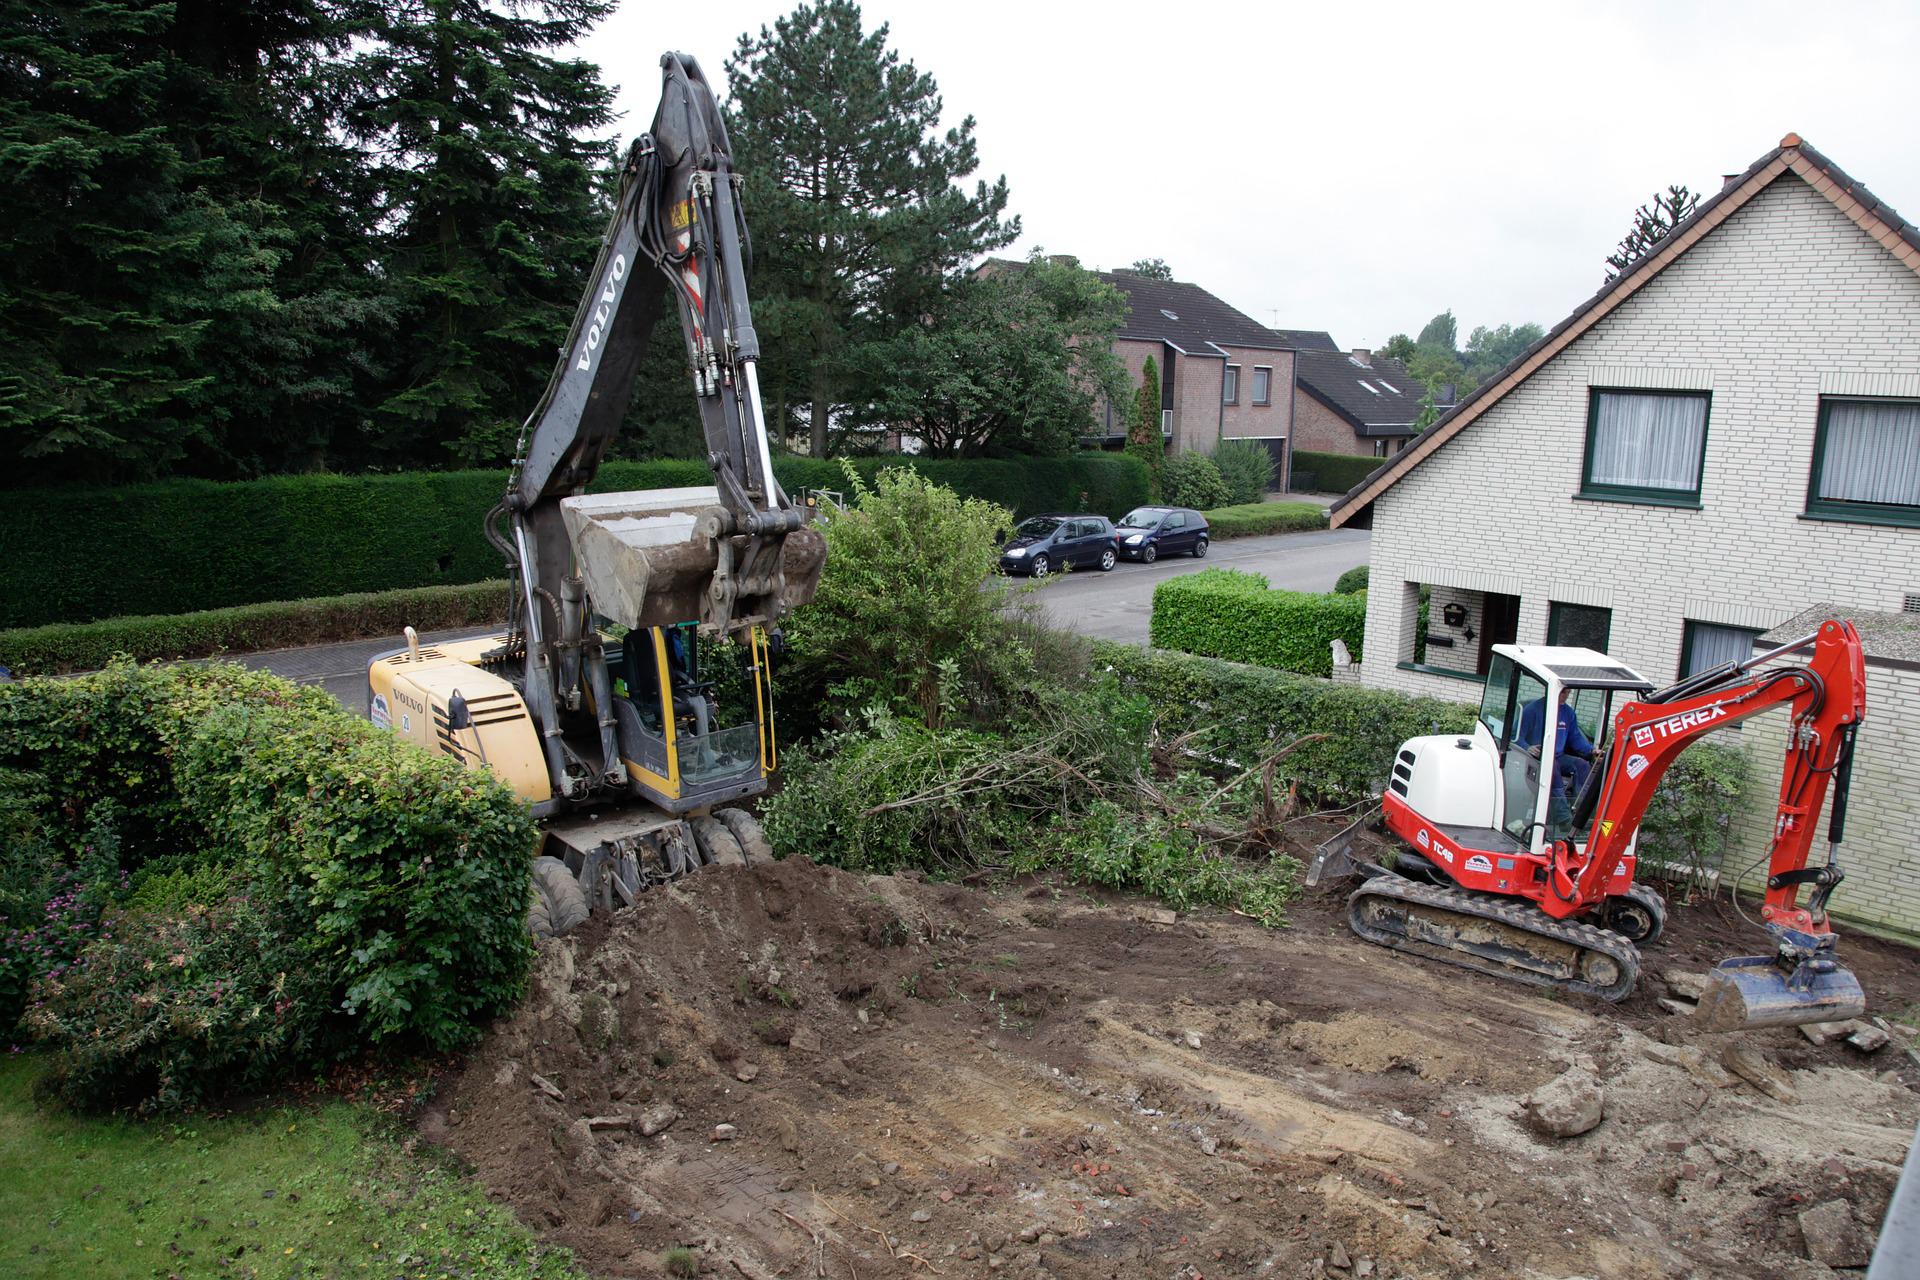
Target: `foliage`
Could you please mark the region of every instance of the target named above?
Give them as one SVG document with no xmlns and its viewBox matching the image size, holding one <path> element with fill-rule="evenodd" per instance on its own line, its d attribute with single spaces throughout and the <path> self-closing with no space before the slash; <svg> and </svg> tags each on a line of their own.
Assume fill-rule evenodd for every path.
<svg viewBox="0 0 1920 1280">
<path fill-rule="evenodd" d="M 902 323 L 896 333 L 869 341 L 850 359 L 870 392 L 855 417 L 877 425 L 896 425 L 922 438 L 932 456 L 974 455 L 991 450 L 1047 455 L 1067 454 L 1079 438 L 1093 433 L 1096 406 L 1121 396 L 1126 378 L 1112 341 L 1126 315 L 1125 295 L 1068 259 L 1050 259 L 1036 250 L 1024 266 L 960 277 L 947 283 L 925 316 Z"/>
<path fill-rule="evenodd" d="M 95 623 L 57 624 L 0 632 L 0 660 L 19 676 L 53 674 L 99 669 L 119 655 L 139 661 L 198 657 L 324 643 L 384 635 L 398 638 L 408 624 L 423 632 L 500 621 L 507 616 L 508 584 L 503 580 L 246 605 L 184 614 L 114 618 Z"/>
<path fill-rule="evenodd" d="M 1356 659 L 1360 653 L 1366 613 L 1364 596 L 1304 593 L 1269 589 L 1263 575 L 1236 570 L 1210 569 L 1162 581 L 1155 589 L 1149 637 L 1153 646 L 1271 667 L 1301 674 L 1323 676 L 1331 674 L 1331 640 L 1341 639 Z"/>
<path fill-rule="evenodd" d="M 257 1108 L 233 1117 L 196 1116 L 176 1124 L 129 1124 L 118 1118 L 91 1118 L 36 1105 L 33 1096 L 44 1069 L 38 1057 L 0 1059 L 0 1222 L 0 1274 L 13 1276 L 200 1277 L 234 1271 L 293 1277 L 368 1274 L 459 1280 L 585 1280 L 564 1250 L 549 1249 L 432 1146 L 412 1142 L 412 1132 L 366 1106 L 336 1099 Z"/>
<path fill-rule="evenodd" d="M 1293 473 L 1297 485 L 1309 476 L 1316 490 L 1327 492 L 1350 491 L 1383 463 L 1382 459 L 1366 455 L 1352 455 L 1296 450 L 1293 455 Z"/>
<path fill-rule="evenodd" d="M 1223 440 L 1215 448 L 1211 456 L 1228 490 L 1227 505 L 1248 505 L 1262 502 L 1266 493 L 1273 488 L 1276 469 L 1272 454 L 1264 445 L 1247 440 Z"/>
<path fill-rule="evenodd" d="M 179 480 L 111 490 L 31 490 L 10 494 L 0 514 L 0 626 L 19 627 L 446 584 L 475 583 L 500 575 L 501 557 L 484 536 L 481 520 L 506 490 L 506 472 L 413 472 L 386 476 L 285 476 L 232 484 Z M 1137 461 L 1115 454 L 1080 454 L 1065 458 L 1014 460 L 912 460 L 910 466 L 964 494 L 1010 507 L 1017 517 L 1043 510 L 1082 509 L 1116 515 L 1149 499 L 1146 476 Z M 711 484 L 711 472 L 703 461 L 603 464 L 592 490 L 604 492 Z M 808 487 L 844 489 L 843 474 L 834 462 L 781 455 L 775 473 L 790 493 Z M 901 459 L 863 459 L 857 464 L 864 477 Z"/>
<path fill-rule="evenodd" d="M 1211 539 L 1217 539 L 1323 529 L 1328 525 L 1325 511 L 1318 504 L 1303 502 L 1257 502 L 1246 505 L 1216 508 L 1205 512 Z"/>
<path fill-rule="evenodd" d="M 1127 270 L 1136 275 L 1155 280 L 1170 281 L 1174 278 L 1170 266 L 1160 257 L 1135 260 Z"/>
<path fill-rule="evenodd" d="M 1128 420 L 1126 452 L 1141 461 L 1149 471 L 1151 496 L 1157 499 L 1163 495 L 1163 471 L 1165 460 L 1165 439 L 1161 427 L 1161 375 L 1153 356 L 1149 355 L 1144 360 L 1140 386 L 1134 397 Z"/>
<path fill-rule="evenodd" d="M 966 192 L 960 184 L 979 167 L 972 116 L 942 130 L 943 101 L 933 78 L 888 47 L 888 26 L 865 32 L 860 8 L 849 0 L 804 3 L 755 35 L 743 35 L 728 64 L 727 127 L 745 183 L 743 202 L 754 226 L 754 315 L 768 354 L 760 375 L 773 420 L 785 431 L 791 407 L 806 406 L 811 455 L 823 459 L 830 452 L 829 424 L 837 409 L 875 401 L 886 388 L 871 381 L 883 366 L 866 351 L 936 310 L 952 282 L 976 257 L 1017 239 L 1019 219 L 1001 220 L 1009 196 L 1004 178 Z"/>
<path fill-rule="evenodd" d="M 1469 375 L 1475 385 L 1506 366 L 1546 335 L 1541 325 L 1529 322 L 1516 326 L 1505 323 L 1491 330 L 1486 326 L 1478 326 L 1473 331 L 1463 354 Z"/>
<path fill-rule="evenodd" d="M 1615 252 L 1606 257 L 1608 268 L 1603 281 L 1610 283 L 1647 255 L 1682 222 L 1697 210 L 1701 197 L 1683 185 L 1671 185 L 1665 194 L 1656 193 L 1648 202 L 1635 210 L 1633 227 L 1621 240 Z"/>
<path fill-rule="evenodd" d="M 1708 873 L 1721 868 L 1732 837 L 1733 821 L 1748 779 L 1748 756 L 1740 747 L 1708 739 L 1694 743 L 1672 762 L 1651 799 L 1639 831 L 1638 853 L 1652 871 L 1705 885 Z"/>
<path fill-rule="evenodd" d="M 1183 450 L 1168 457 L 1162 466 L 1162 482 L 1166 503 L 1202 510 L 1228 505 L 1230 497 L 1226 484 L 1213 460 L 1193 450 Z"/>
<path fill-rule="evenodd" d="M 1360 565 L 1343 573 L 1337 581 L 1334 589 L 1337 594 L 1355 594 L 1364 592 L 1368 589 L 1369 565 Z"/>
<path fill-rule="evenodd" d="M 1416 340 L 1416 346 L 1450 353 L 1457 351 L 1457 323 L 1450 309 L 1433 317 L 1421 330 Z"/>
<path fill-rule="evenodd" d="M 1382 353 L 1405 364 L 1409 373 L 1424 389 L 1417 429 L 1422 431 L 1438 416 L 1441 404 L 1437 393 L 1448 384 L 1461 396 L 1504 367 L 1545 335 L 1539 324 L 1479 326 L 1472 331 L 1464 351 L 1457 347 L 1457 324 L 1450 310 L 1432 318 L 1421 331 L 1417 341 L 1397 333 L 1382 347 Z"/>
</svg>

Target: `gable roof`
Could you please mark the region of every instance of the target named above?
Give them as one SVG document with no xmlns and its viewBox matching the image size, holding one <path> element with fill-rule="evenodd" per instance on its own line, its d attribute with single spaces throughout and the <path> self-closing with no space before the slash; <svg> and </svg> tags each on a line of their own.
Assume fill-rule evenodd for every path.
<svg viewBox="0 0 1920 1280">
<path fill-rule="evenodd" d="M 1783 174 L 1794 173 L 1909 267 L 1920 274 L 1920 231 L 1795 134 L 1788 132 L 1779 144 L 1702 204 L 1647 255 L 1605 285 L 1544 336 L 1454 406 L 1408 446 L 1330 507 L 1330 527 L 1341 527 L 1369 508 L 1373 501 L 1633 295 Z"/>
<path fill-rule="evenodd" d="M 1339 346 L 1328 332 L 1286 329 L 1272 330 L 1297 351 L 1340 351 Z"/>
<path fill-rule="evenodd" d="M 1375 354 L 1369 367 L 1359 364 L 1347 353 L 1339 351 L 1303 350 L 1296 354 L 1295 371 L 1297 385 L 1354 427 L 1362 437 L 1410 435 L 1418 417 L 1425 389 L 1398 360 Z"/>
<path fill-rule="evenodd" d="M 1128 299 L 1129 311 L 1118 337 L 1167 342 L 1187 354 L 1222 355 L 1218 347 L 1227 345 L 1272 350 L 1293 349 L 1284 335 L 1258 323 L 1196 285 L 1183 282 L 1154 279 L 1126 271 L 1096 272 L 1101 280 L 1118 288 Z"/>
</svg>

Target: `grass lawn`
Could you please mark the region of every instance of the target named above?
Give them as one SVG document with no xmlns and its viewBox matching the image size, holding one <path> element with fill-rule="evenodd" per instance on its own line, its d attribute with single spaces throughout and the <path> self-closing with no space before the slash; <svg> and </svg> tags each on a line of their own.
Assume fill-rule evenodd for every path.
<svg viewBox="0 0 1920 1280">
<path fill-rule="evenodd" d="M 558 1280 L 581 1276 L 564 1252 L 547 1249 L 446 1162 L 431 1154 L 408 1155 L 379 1114 L 347 1102 L 267 1109 L 241 1118 L 145 1122 L 75 1117 L 36 1102 L 31 1094 L 38 1067 L 30 1057 L 0 1063 L 0 1277 L 181 1277 L 450 1277 Z"/>
</svg>

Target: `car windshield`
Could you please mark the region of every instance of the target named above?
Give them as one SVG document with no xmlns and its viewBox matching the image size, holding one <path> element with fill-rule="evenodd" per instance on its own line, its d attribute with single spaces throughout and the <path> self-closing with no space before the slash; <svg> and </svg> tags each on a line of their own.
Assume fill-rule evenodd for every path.
<svg viewBox="0 0 1920 1280">
<path fill-rule="evenodd" d="M 1046 517 L 1032 517 L 1020 523 L 1014 531 L 1014 537 L 1041 538 L 1051 533 L 1060 525 L 1058 520 Z"/>
<path fill-rule="evenodd" d="M 1119 521 L 1119 527 L 1140 529 L 1151 528 L 1157 525 L 1165 513 L 1162 509 L 1142 508 L 1130 512 Z"/>
</svg>

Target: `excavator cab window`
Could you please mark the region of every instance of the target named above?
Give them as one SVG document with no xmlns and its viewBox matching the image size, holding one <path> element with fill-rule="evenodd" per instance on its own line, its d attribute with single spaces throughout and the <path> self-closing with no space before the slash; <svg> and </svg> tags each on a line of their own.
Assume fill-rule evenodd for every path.
<svg viewBox="0 0 1920 1280">
<path fill-rule="evenodd" d="M 1538 805 L 1546 769 L 1543 765 L 1543 746 L 1550 752 L 1556 710 L 1547 705 L 1547 684 L 1538 676 L 1523 668 L 1513 667 L 1506 725 L 1509 734 L 1500 747 L 1503 797 L 1503 828 L 1515 839 L 1532 850 L 1539 825 Z"/>
</svg>

